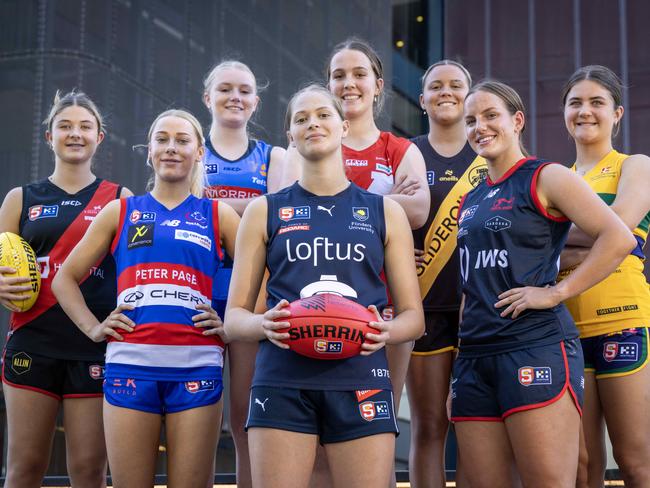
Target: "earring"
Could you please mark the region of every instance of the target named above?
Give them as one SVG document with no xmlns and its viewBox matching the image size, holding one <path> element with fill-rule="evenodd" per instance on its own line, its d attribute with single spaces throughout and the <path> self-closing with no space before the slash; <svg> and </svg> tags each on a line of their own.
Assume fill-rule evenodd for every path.
<svg viewBox="0 0 650 488">
<path fill-rule="evenodd" d="M 378 97 L 376 94 L 374 97 L 374 103 L 376 104 L 378 101 Z"/>
<path fill-rule="evenodd" d="M 427 115 L 427 113 L 426 109 L 423 109 L 423 115 Z"/>
</svg>

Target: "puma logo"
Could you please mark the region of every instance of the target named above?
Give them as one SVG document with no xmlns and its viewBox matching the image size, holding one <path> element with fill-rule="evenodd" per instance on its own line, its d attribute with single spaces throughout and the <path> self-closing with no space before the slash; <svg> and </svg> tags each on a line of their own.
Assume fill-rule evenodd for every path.
<svg viewBox="0 0 650 488">
<path fill-rule="evenodd" d="M 261 401 L 257 398 L 255 398 L 255 404 L 261 406 L 263 411 L 265 412 L 265 404 L 268 400 L 269 399 L 268 397 L 263 400 L 265 401 Z"/>
<path fill-rule="evenodd" d="M 321 205 L 317 205 L 317 210 L 322 210 L 326 212 L 332 217 L 332 211 L 335 206 L 336 205 L 333 205 L 329 208 L 327 208 Z"/>
</svg>

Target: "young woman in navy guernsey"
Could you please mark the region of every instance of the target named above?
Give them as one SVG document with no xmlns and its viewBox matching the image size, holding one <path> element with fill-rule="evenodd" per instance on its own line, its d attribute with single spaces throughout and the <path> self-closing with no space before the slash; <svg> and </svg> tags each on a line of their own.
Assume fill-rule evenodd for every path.
<svg viewBox="0 0 650 488">
<path fill-rule="evenodd" d="M 223 254 L 220 242 L 232 254 L 239 216 L 226 204 L 203 198 L 203 135 L 198 121 L 188 112 L 168 109 L 157 117 L 150 129 L 148 149 L 155 181 L 151 193 L 111 203 L 97 217 L 82 240 L 66 260 L 52 286 L 63 308 L 82 331 L 95 341 L 107 341 L 104 418 L 109 464 L 114 484 L 121 487 L 150 486 L 153 480 L 163 415 L 166 429 L 169 486 L 206 487 L 213 479 L 212 466 L 221 425 L 222 402 L 223 324 L 210 304 L 212 281 Z M 118 306 L 102 323 L 86 307 L 77 284 L 92 263 L 109 251 L 114 255 L 117 270 Z"/>
<path fill-rule="evenodd" d="M 517 471 L 524 486 L 574 487 L 577 473 L 581 406 L 583 393 L 583 360 L 576 326 L 562 301 L 587 289 L 611 273 L 636 244 L 636 240 L 620 219 L 590 189 L 581 179 L 565 167 L 527 156 L 520 140 L 525 126 L 524 107 L 518 94 L 511 88 L 499 82 L 487 81 L 473 87 L 466 98 L 464 113 L 467 137 L 474 150 L 488 162 L 488 178 L 467 194 L 461 204 L 458 233 L 464 301 L 459 334 L 459 354 L 453 368 L 452 393 L 452 414 L 464 468 L 472 487 L 514 486 Z M 555 285 L 560 255 L 572 221 L 596 242 L 585 259 L 567 279 Z"/>
<path fill-rule="evenodd" d="M 272 193 L 278 189 L 281 180 L 285 150 L 250 137 L 248 125 L 260 102 L 256 78 L 250 68 L 242 62 L 229 60 L 222 62 L 212 68 L 205 80 L 204 103 L 210 112 L 212 120 L 209 135 L 206 139 L 204 159 L 207 179 L 205 196 L 227 203 L 241 215 L 248 204 L 255 198 L 268 192 Z M 230 417 L 230 424 L 237 455 L 236 460 L 237 484 L 242 488 L 251 486 L 247 438 L 244 426 L 248 405 L 248 396 L 252 378 L 257 347 L 256 343 L 235 342 L 228 344 Z M 217 272 L 213 300 L 213 307 L 223 319 L 232 269 L 232 258 L 226 254 L 222 265 Z M 260 294 L 259 306 L 265 310 L 265 294 Z"/>
<path fill-rule="evenodd" d="M 322 86 L 312 85 L 295 94 L 289 104 L 286 118 L 290 141 L 304 159 L 301 179 L 288 188 L 251 203 L 244 214 L 237 241 L 236 258 L 226 314 L 226 332 L 234 340 L 260 341 L 247 419 L 253 485 L 269 487 L 308 487 L 319 442 L 324 445 L 332 473 L 334 486 L 387 486 L 391 476 L 397 426 L 384 346 L 388 343 L 401 343 L 418 337 L 423 332 L 423 318 L 412 254 L 412 239 L 407 219 L 399 205 L 389 199 L 366 192 L 347 180 L 341 158 L 341 143 L 348 130 L 339 102 Z M 377 334 L 368 334 L 361 355 L 349 359 L 324 361 L 297 355 L 282 341 L 290 336 L 276 330 L 287 326 L 288 303 L 299 298 L 333 290 L 370 308 L 377 314 Z M 383 322 L 378 312 L 386 303 L 386 287 L 380 276 L 383 266 L 397 312 L 394 321 Z M 266 266 L 270 273 L 267 286 L 268 311 L 261 315 L 253 312 Z M 372 418 L 361 415 L 360 406 L 365 402 L 374 402 L 375 414 Z"/>
<path fill-rule="evenodd" d="M 46 140 L 54 155 L 54 170 L 50 177 L 10 190 L 0 210 L 0 230 L 20 234 L 34 250 L 41 265 L 41 289 L 35 305 L 27 312 L 14 312 L 11 317 L 10 330 L 4 352 L 3 387 L 7 411 L 8 447 L 6 487 L 40 487 L 48 466 L 57 414 L 61 405 L 63 409 L 68 474 L 74 486 L 104 487 L 106 474 L 106 452 L 102 422 L 102 390 L 105 344 L 95 344 L 81 333 L 60 307 L 51 290 L 51 283 L 59 268 L 101 209 L 117 198 L 131 195 L 130 191 L 117 184 L 96 177 L 92 169 L 94 155 L 105 135 L 101 114 L 91 99 L 82 92 L 70 92 L 60 97 L 58 91 L 46 121 Z M 115 268 L 112 258 L 98 258 L 83 269 L 81 292 L 92 310 L 102 321 L 115 306 Z M 25 289 L 20 278 L 11 277 L 12 270 L 0 267 L 0 299 L 5 306 Z"/>
</svg>

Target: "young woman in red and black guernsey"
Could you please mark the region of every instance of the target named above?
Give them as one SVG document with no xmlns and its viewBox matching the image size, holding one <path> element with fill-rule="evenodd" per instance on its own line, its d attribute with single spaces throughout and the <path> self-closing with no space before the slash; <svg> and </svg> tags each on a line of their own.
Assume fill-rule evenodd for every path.
<svg viewBox="0 0 650 488">
<path fill-rule="evenodd" d="M 62 264 L 96 216 L 113 199 L 132 195 L 128 189 L 95 176 L 92 168 L 94 156 L 105 135 L 102 117 L 92 100 L 82 92 L 71 92 L 61 96 L 57 93 L 47 119 L 45 138 L 54 155 L 54 171 L 48 178 L 13 189 L 8 193 L 0 210 L 0 231 L 20 234 L 34 249 L 41 267 L 42 286 L 37 301 L 29 311 L 19 312 L 7 302 L 26 290 L 20 279 L 11 277 L 14 269 L 0 268 L 0 302 L 14 311 L 4 352 L 3 387 L 7 411 L 8 449 L 6 487 L 40 487 L 48 465 L 57 414 L 62 405 L 68 474 L 74 487 L 104 487 L 106 482 L 106 453 L 102 420 L 102 390 L 105 344 L 96 344 L 80 332 L 64 312 L 52 293 L 51 285 Z M 110 258 L 97 260 L 84 270 L 83 294 L 94 313 L 103 320 L 113 308 L 116 298 L 114 261 Z"/>
</svg>

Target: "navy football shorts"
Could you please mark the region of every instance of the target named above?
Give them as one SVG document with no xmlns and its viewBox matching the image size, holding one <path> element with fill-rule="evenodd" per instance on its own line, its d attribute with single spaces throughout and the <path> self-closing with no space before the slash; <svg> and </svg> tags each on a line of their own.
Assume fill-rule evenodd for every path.
<svg viewBox="0 0 650 488">
<path fill-rule="evenodd" d="M 26 351 L 22 351 L 6 348 L 3 356 L 2 381 L 9 386 L 35 391 L 52 397 L 58 400 L 69 398 L 102 397 L 102 384 L 104 377 L 104 361 L 67 360 L 52 358 Z"/>
<path fill-rule="evenodd" d="M 458 340 L 458 323 L 459 315 L 458 311 L 446 312 L 439 312 L 425 311 L 424 315 L 425 319 L 425 332 L 423 336 L 415 341 L 415 345 L 412 354 L 416 356 L 428 356 L 452 351 L 457 348 Z"/>
<path fill-rule="evenodd" d="M 157 414 L 174 413 L 217 403 L 221 399 L 223 388 L 222 381 L 218 379 L 187 381 L 158 381 L 127 378 L 107 378 L 104 384 L 104 395 L 107 402 L 115 406 Z"/>
<path fill-rule="evenodd" d="M 388 433 L 399 434 L 393 403 L 393 395 L 391 390 L 368 390 L 350 391 L 308 390 L 280 387 L 254 386 L 251 390 L 248 419 L 245 428 L 270 428 L 317 435 L 323 444 L 347 441 L 375 434 Z"/>
<path fill-rule="evenodd" d="M 452 385 L 452 421 L 500 421 L 514 413 L 546 406 L 560 399 L 568 389 L 580 413 L 581 412 L 584 386 L 584 369 L 582 352 L 577 338 L 559 343 L 486 356 L 466 358 L 461 356 L 454 362 Z"/>
<path fill-rule="evenodd" d="M 648 363 L 648 351 L 649 331 L 647 327 L 627 329 L 616 333 L 607 334 L 581 339 L 581 343 L 585 360 L 585 371 L 595 373 L 596 379 L 603 379 L 630 375 L 643 369 Z"/>
</svg>

